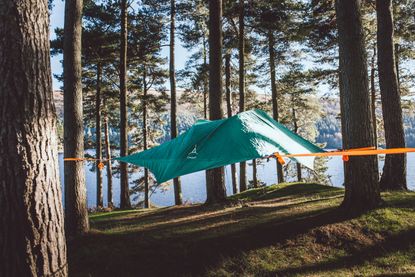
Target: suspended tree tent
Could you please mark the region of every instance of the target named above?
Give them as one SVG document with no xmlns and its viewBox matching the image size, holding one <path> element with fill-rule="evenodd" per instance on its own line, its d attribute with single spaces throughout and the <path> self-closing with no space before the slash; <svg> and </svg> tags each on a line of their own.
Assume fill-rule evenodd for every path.
<svg viewBox="0 0 415 277">
<path fill-rule="evenodd" d="M 155 176 L 159 184 L 173 178 L 198 171 L 210 169 L 244 161 L 270 156 L 277 152 L 282 154 L 299 153 L 319 153 L 324 151 L 291 131 L 271 118 L 267 113 L 261 110 L 252 110 L 241 113 L 229 118 L 215 121 L 199 120 L 187 131 L 176 138 L 151 149 L 128 156 L 117 158 L 117 160 L 148 168 Z M 313 170 L 314 157 L 297 157 L 292 159 Z"/>
</svg>

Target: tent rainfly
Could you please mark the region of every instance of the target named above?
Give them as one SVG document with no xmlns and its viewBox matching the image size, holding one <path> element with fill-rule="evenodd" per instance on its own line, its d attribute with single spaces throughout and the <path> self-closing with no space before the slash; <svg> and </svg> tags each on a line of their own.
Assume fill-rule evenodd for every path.
<svg viewBox="0 0 415 277">
<path fill-rule="evenodd" d="M 319 153 L 325 151 L 299 136 L 271 118 L 267 113 L 261 110 L 250 110 L 225 119 L 212 121 L 204 120 L 197 121 L 189 130 L 172 140 L 145 151 L 119 158 L 117 160 L 148 168 L 155 176 L 159 184 L 173 178 L 198 171 L 210 169 L 253 159 L 267 157 L 277 152 L 281 154 L 304 153 Z M 314 165 L 314 157 L 297 157 L 292 159 L 311 169 Z"/>
</svg>

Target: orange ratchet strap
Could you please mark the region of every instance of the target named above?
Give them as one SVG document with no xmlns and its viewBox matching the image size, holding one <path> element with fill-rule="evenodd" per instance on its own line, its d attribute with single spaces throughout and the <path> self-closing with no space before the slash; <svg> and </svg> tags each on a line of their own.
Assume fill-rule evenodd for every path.
<svg viewBox="0 0 415 277">
<path fill-rule="evenodd" d="M 274 155 L 281 164 L 285 164 L 284 157 L 288 158 L 303 157 L 315 156 L 316 157 L 342 156 L 343 161 L 348 161 L 350 156 L 366 156 L 373 155 L 388 154 L 386 155 L 393 154 L 403 154 L 408 153 L 415 152 L 415 148 L 401 148 L 381 149 L 377 149 L 374 147 L 366 147 L 362 148 L 358 148 L 346 150 L 333 151 L 317 153 L 287 154 L 274 153 Z"/>
<path fill-rule="evenodd" d="M 101 170 L 105 167 L 104 162 L 108 162 L 109 160 L 89 158 L 64 158 L 64 161 L 93 161 L 98 162 L 97 166 L 99 170 Z"/>
</svg>

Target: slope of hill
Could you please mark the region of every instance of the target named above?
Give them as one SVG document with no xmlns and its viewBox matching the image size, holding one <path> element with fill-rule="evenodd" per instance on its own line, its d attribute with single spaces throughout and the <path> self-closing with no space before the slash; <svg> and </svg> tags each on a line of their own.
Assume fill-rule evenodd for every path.
<svg viewBox="0 0 415 277">
<path fill-rule="evenodd" d="M 69 246 L 69 265 L 71 276 L 362 276 L 415 274 L 415 192 L 383 193 L 385 204 L 377 209 L 356 217 L 350 217 L 337 210 L 344 193 L 342 189 L 315 184 L 295 183 L 250 190 L 233 197 L 229 206 L 208 207 L 201 205 L 98 213 L 90 215 L 92 232 Z"/>
</svg>

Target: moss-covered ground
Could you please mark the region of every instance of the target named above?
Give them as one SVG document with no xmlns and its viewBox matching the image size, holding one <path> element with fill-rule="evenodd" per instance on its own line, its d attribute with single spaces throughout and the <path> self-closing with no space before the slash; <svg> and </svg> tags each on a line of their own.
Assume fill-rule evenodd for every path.
<svg viewBox="0 0 415 277">
<path fill-rule="evenodd" d="M 88 235 L 70 243 L 68 251 L 71 276 L 360 276 L 415 276 L 415 192 L 393 192 L 383 193 L 384 204 L 377 209 L 355 217 L 348 216 L 337 209 L 342 200 L 344 191 L 338 188 L 308 183 L 290 183 L 252 190 L 230 197 L 230 205 L 209 207 L 201 205 L 96 213 L 90 215 L 92 231 Z"/>
</svg>

